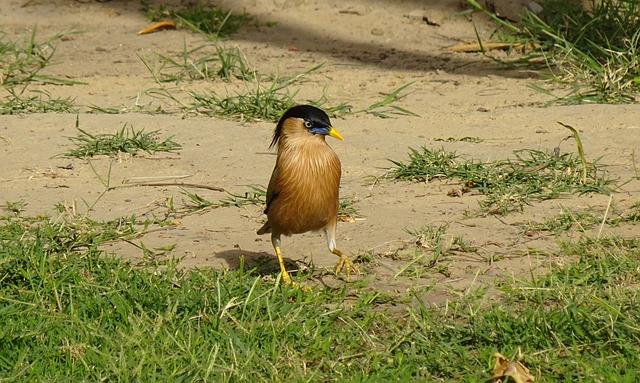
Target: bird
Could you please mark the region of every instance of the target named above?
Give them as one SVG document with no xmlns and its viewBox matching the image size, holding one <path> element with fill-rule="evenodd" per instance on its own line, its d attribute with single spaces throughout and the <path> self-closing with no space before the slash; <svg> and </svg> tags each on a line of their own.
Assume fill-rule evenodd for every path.
<svg viewBox="0 0 640 383">
<path fill-rule="evenodd" d="M 338 218 L 339 190 L 341 175 L 341 162 L 337 155 L 325 140 L 326 135 L 343 141 L 342 135 L 332 126 L 329 116 L 322 110 L 312 105 L 297 105 L 285 111 L 276 125 L 269 149 L 277 147 L 276 162 L 267 188 L 265 213 L 268 219 L 257 232 L 258 235 L 271 233 L 271 241 L 278 260 L 281 272 L 281 280 L 284 284 L 296 286 L 285 267 L 281 250 L 281 236 L 324 230 L 329 251 L 338 256 L 339 260 L 334 270 L 337 276 L 343 269 L 348 279 L 351 272 L 360 272 L 347 255 L 336 248 L 336 231 Z"/>
</svg>

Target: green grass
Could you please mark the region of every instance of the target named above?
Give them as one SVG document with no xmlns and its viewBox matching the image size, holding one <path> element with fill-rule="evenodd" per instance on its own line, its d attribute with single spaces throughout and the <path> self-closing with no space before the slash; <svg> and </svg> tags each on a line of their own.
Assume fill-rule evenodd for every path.
<svg viewBox="0 0 640 383">
<path fill-rule="evenodd" d="M 212 5 L 205 2 L 192 2 L 180 8 L 169 8 L 163 5 L 156 8 L 150 8 L 148 3 L 144 5 L 147 11 L 148 18 L 152 21 L 159 21 L 166 18 L 170 18 L 197 33 L 206 35 L 213 39 L 222 37 L 226 37 L 236 32 L 251 19 L 247 14 L 235 14 L 231 12 L 222 10 Z"/>
<path fill-rule="evenodd" d="M 174 141 L 172 136 L 163 140 L 159 139 L 159 130 L 145 132 L 144 129 L 136 130 L 131 126 L 124 125 L 122 129 L 113 134 L 104 133 L 100 134 L 92 134 L 80 128 L 78 120 L 76 122 L 76 128 L 79 132 L 78 136 L 68 138 L 74 143 L 75 147 L 61 155 L 68 157 L 86 158 L 101 155 L 114 156 L 120 153 L 126 153 L 134 156 L 139 154 L 142 151 L 152 154 L 159 152 L 175 152 L 181 150 L 182 146 Z"/>
<path fill-rule="evenodd" d="M 401 94 L 404 90 L 411 86 L 413 82 L 404 85 L 385 95 L 385 98 L 380 101 L 374 103 L 359 112 L 361 112 L 373 115 L 380 118 L 390 118 L 394 115 L 420 117 L 416 113 L 412 112 L 405 108 L 395 104 L 405 98 L 409 94 Z"/>
<path fill-rule="evenodd" d="M 4 102 L 0 102 L 0 115 L 10 115 L 28 113 L 78 113 L 78 109 L 74 103 L 75 99 L 68 98 L 53 98 L 49 92 L 41 90 L 32 90 L 28 91 L 31 95 L 25 94 L 27 91 L 27 87 L 24 87 L 19 91 L 13 88 L 6 88 L 9 95 Z"/>
<path fill-rule="evenodd" d="M 256 121 L 260 120 L 276 122 L 283 113 L 290 108 L 296 105 L 294 99 L 298 91 L 289 90 L 290 83 L 280 83 L 275 81 L 265 86 L 260 83 L 248 85 L 245 91 L 232 95 L 220 96 L 214 92 L 190 92 L 193 102 L 190 107 L 192 110 L 202 114 L 232 119 L 239 119 L 245 121 Z"/>
<path fill-rule="evenodd" d="M 637 286 L 640 276 L 637 265 L 640 258 L 640 243 L 635 239 L 629 240 L 616 237 L 609 237 L 598 240 L 586 238 L 576 242 L 566 242 L 561 245 L 560 254 L 576 261 L 564 268 L 539 279 L 517 286 L 509 285 L 502 288 L 510 295 L 506 304 L 516 303 L 519 307 L 516 319 L 510 316 L 506 309 L 491 313 L 490 317 L 499 328 L 520 322 L 519 328 L 509 335 L 533 347 L 547 350 L 537 356 L 547 372 L 546 376 L 549 381 L 621 381 L 630 382 L 638 379 L 638 371 L 630 372 L 629 356 L 637 346 L 640 335 L 640 312 L 637 308 Z M 566 357 L 576 358 L 574 367 L 567 371 Z M 506 340 L 503 333 L 497 337 Z M 529 304 L 534 310 L 526 309 Z"/>
<path fill-rule="evenodd" d="M 530 223 L 525 226 L 524 231 L 529 234 L 541 232 L 549 232 L 555 235 L 559 235 L 573 229 L 584 232 L 598 224 L 602 221 L 602 217 L 590 210 L 578 211 L 566 208 L 562 208 L 560 213 L 552 217 L 546 218 L 543 222 L 537 223 Z"/>
<path fill-rule="evenodd" d="M 509 62 L 497 60 L 507 64 L 523 65 L 539 65 L 542 61 L 549 70 L 548 75 L 554 83 L 562 85 L 567 91 L 559 94 L 538 85 L 531 85 L 532 88 L 549 95 L 552 99 L 547 105 L 555 103 L 563 104 L 598 103 L 634 103 L 639 101 L 640 83 L 640 62 L 638 54 L 640 35 L 640 0 L 622 1 L 613 0 L 591 1 L 590 9 L 584 9 L 579 2 L 569 2 L 561 0 L 543 0 L 538 2 L 545 10 L 539 15 L 527 12 L 519 25 L 496 17 L 485 10 L 476 0 L 467 0 L 474 8 L 487 13 L 497 22 L 499 39 L 514 42 L 539 44 L 541 48 Z"/>
<path fill-rule="evenodd" d="M 611 181 L 596 163 L 587 163 L 583 155 L 576 157 L 570 153 L 559 155 L 531 149 L 519 150 L 514 152 L 515 159 L 501 160 L 487 163 L 461 158 L 457 153 L 447 151 L 443 148 L 433 150 L 423 146 L 420 150 L 410 148 L 409 162 L 390 160 L 393 164 L 386 176 L 395 179 L 422 182 L 426 182 L 436 179 L 454 179 L 461 182 L 461 187 L 457 194 L 461 195 L 471 190 L 476 190 L 484 194 L 485 198 L 479 202 L 482 210 L 489 213 L 503 215 L 513 211 L 521 211 L 527 205 L 535 201 L 558 198 L 565 194 L 577 194 L 594 193 L 607 194 L 611 193 Z"/>
<path fill-rule="evenodd" d="M 200 80 L 212 81 L 218 78 L 229 80 L 234 78 L 242 80 L 250 80 L 254 78 L 255 74 L 239 47 L 235 46 L 228 48 L 217 44 L 209 45 L 201 45 L 192 49 L 188 48 L 185 41 L 182 53 L 178 59 L 162 54 L 157 54 L 158 67 L 154 67 L 155 75 L 161 82 L 173 82 L 177 83 Z M 151 68 L 151 64 L 146 63 L 147 68 Z M 212 48 L 215 52 L 209 52 Z"/>
<path fill-rule="evenodd" d="M 21 201 L 5 201 L 5 206 L 1 208 L 6 212 L 12 213 L 14 214 L 18 214 L 22 212 L 28 204 L 23 200 L 19 200 Z"/>
<path fill-rule="evenodd" d="M 249 20 L 248 14 L 242 14 L 238 15 L 228 11 L 223 11 L 208 4 L 200 3 L 192 5 L 180 10 L 175 11 L 174 16 L 181 22 L 194 31 L 203 34 L 216 37 L 224 37 L 236 32 L 244 24 Z"/>
<path fill-rule="evenodd" d="M 191 109 L 203 114 L 219 116 L 225 118 L 253 121 L 262 120 L 276 122 L 285 111 L 298 104 L 295 99 L 299 90 L 290 90 L 293 86 L 303 82 L 308 75 L 321 69 L 324 64 L 320 64 L 294 76 L 282 76 L 277 73 L 271 76 L 259 76 L 253 81 L 244 81 L 245 90 L 232 95 L 220 96 L 214 92 L 188 92 L 194 102 L 190 105 Z"/>
<path fill-rule="evenodd" d="M 332 289 L 316 285 L 309 291 L 279 286 L 274 280 L 242 267 L 235 270 L 183 269 L 175 261 L 153 262 L 143 269 L 98 250 L 103 243 L 141 235 L 128 219 L 102 223 L 84 218 L 11 215 L 0 217 L 0 334 L 0 376 L 12 382 L 53 381 L 433 381 L 488 381 L 494 352 L 518 357 L 540 381 L 569 382 L 638 381 L 637 346 L 640 341 L 640 312 L 637 307 L 640 252 L 640 242 L 613 237 L 565 242 L 555 256 L 565 258 L 564 267 L 551 266 L 545 275 L 525 282 L 505 277 L 495 286 L 504 294 L 491 300 L 483 288 L 439 308 L 428 305 L 415 289 L 408 295 L 386 292 L 363 281 Z"/>
<path fill-rule="evenodd" d="M 243 194 L 239 193 L 227 192 L 227 196 L 223 199 L 219 200 L 216 206 L 221 207 L 232 207 L 230 206 L 240 207 L 248 205 L 253 205 L 262 206 L 266 204 L 266 189 L 261 186 L 257 185 L 252 185 L 247 187 L 250 189 Z"/>
<path fill-rule="evenodd" d="M 406 231 L 412 238 L 414 249 L 406 254 L 400 253 L 396 253 L 392 256 L 397 260 L 409 260 L 394 275 L 394 279 L 402 276 L 414 279 L 431 276 L 434 271 L 448 277 L 452 275 L 449 267 L 451 263 L 450 256 L 462 253 L 476 253 L 477 249 L 469 243 L 459 236 L 446 235 L 447 226 L 436 226 L 428 225 L 418 229 L 406 229 Z"/>
<path fill-rule="evenodd" d="M 324 92 L 317 99 L 299 100 L 297 96 L 302 84 L 312 74 L 323 68 L 324 64 L 317 65 L 303 72 L 290 76 L 284 76 L 277 72 L 272 74 L 264 75 L 251 66 L 242 51 L 237 47 L 225 48 L 214 42 L 191 49 L 185 44 L 181 55 L 178 59 L 157 53 L 157 60 L 151 60 L 146 56 L 138 55 L 158 87 L 147 89 L 144 94 L 178 106 L 186 114 L 200 114 L 244 121 L 267 121 L 276 122 L 285 111 L 299 103 L 308 103 L 324 109 L 332 117 L 343 117 L 348 114 L 366 113 L 382 118 L 391 118 L 399 116 L 418 116 L 398 104 L 410 93 L 404 93 L 412 83 L 405 84 L 385 95 L 383 99 L 372 104 L 363 109 L 354 111 L 353 106 L 346 102 L 336 104 L 330 101 Z M 195 90 L 177 86 L 182 83 L 194 83 L 198 81 L 211 81 L 220 77 L 238 90 L 231 92 L 225 89 L 224 94 L 217 90 L 204 90 L 200 87 Z M 166 82 L 173 82 L 176 86 L 167 86 Z"/>
<path fill-rule="evenodd" d="M 57 43 L 65 36 L 63 32 L 42 40 L 37 37 L 35 26 L 28 38 L 24 41 L 18 41 L 0 30 L 0 84 L 3 90 L 8 93 L 0 103 L 0 115 L 55 112 L 66 113 L 77 113 L 73 98 L 55 98 L 47 90 L 31 89 L 34 84 L 74 85 L 79 83 L 45 74 L 47 68 L 54 64 L 52 59 L 56 51 Z"/>
<path fill-rule="evenodd" d="M 255 83 L 246 83 L 246 91 L 222 97 L 214 92 L 199 93 L 189 92 L 194 101 L 190 107 L 200 113 L 249 121 L 263 120 L 276 122 L 285 111 L 299 103 L 296 98 L 298 90 L 291 90 L 292 86 L 296 85 L 306 76 L 323 66 L 319 65 L 305 72 L 290 78 L 283 78 L 278 76 L 264 85 L 259 81 Z M 319 100 L 306 100 L 307 103 L 326 109 L 328 114 L 341 117 L 347 114 L 366 113 L 381 118 L 392 118 L 396 116 L 418 116 L 418 115 L 396 104 L 408 94 L 399 94 L 411 84 L 406 84 L 386 95 L 382 101 L 376 102 L 364 109 L 352 112 L 352 106 L 346 103 L 330 106 L 324 94 Z"/>
<path fill-rule="evenodd" d="M 338 214 L 338 219 L 344 221 L 349 222 L 354 221 L 362 217 L 358 208 L 355 206 L 356 202 L 352 198 L 348 197 L 342 197 L 339 199 Z"/>
<path fill-rule="evenodd" d="M 37 37 L 37 29 L 34 28 L 26 41 L 17 41 L 13 39 L 7 34 L 0 31 L 0 84 L 8 88 L 26 84 L 33 82 L 48 83 L 63 85 L 73 84 L 74 82 L 50 76 L 42 73 L 43 70 L 53 65 L 52 59 L 56 51 L 56 43 L 62 39 L 65 35 L 63 32 L 52 36 L 41 41 Z"/>
<path fill-rule="evenodd" d="M 571 230 L 576 230 L 580 232 L 584 232 L 597 226 L 607 225 L 609 227 L 617 227 L 624 224 L 637 225 L 640 221 L 640 200 L 632 204 L 628 210 L 622 210 L 612 206 L 604 212 L 598 211 L 594 211 L 594 209 L 579 210 L 562 207 L 560 213 L 548 218 L 541 222 L 532 222 L 524 226 L 524 231 L 529 234 L 541 232 L 548 232 L 557 236 Z"/>
<path fill-rule="evenodd" d="M 187 89 L 187 97 L 185 101 L 179 94 L 180 90 L 176 88 L 169 88 L 163 84 L 162 73 L 152 67 L 150 62 L 142 56 L 141 59 L 154 78 L 158 88 L 150 89 L 144 92 L 148 95 L 175 103 L 186 113 L 194 113 L 250 121 L 264 120 L 276 122 L 285 111 L 296 104 L 294 98 L 297 92 L 289 89 L 292 85 L 301 81 L 306 75 L 319 69 L 321 64 L 293 77 L 286 77 L 275 75 L 270 80 L 263 76 L 254 77 L 247 74 L 254 71 L 245 67 L 246 61 L 241 57 L 238 49 L 236 59 L 221 58 L 223 64 L 232 66 L 223 66 L 217 71 L 223 75 L 238 73 L 233 65 L 240 65 L 248 76 L 235 76 L 242 77 L 244 91 L 231 95 L 220 96 L 215 91 L 195 91 Z M 179 77 L 172 77 L 177 82 L 186 80 L 182 73 Z M 242 60 L 240 64 L 235 60 Z"/>
</svg>

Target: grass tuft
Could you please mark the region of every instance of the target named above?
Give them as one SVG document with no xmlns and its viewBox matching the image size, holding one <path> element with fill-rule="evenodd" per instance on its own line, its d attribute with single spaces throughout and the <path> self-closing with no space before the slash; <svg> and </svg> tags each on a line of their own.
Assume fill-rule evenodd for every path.
<svg viewBox="0 0 640 383">
<path fill-rule="evenodd" d="M 65 113 L 76 113 L 77 109 L 74 105 L 75 98 L 55 98 L 48 92 L 44 90 L 27 90 L 32 83 L 63 85 L 71 85 L 79 83 L 42 74 L 49 66 L 53 65 L 52 58 L 56 50 L 56 43 L 66 35 L 61 32 L 40 42 L 36 35 L 37 29 L 34 27 L 27 41 L 19 42 L 11 39 L 6 33 L 0 32 L 0 86 L 9 93 L 0 104 L 0 115 L 5 115 L 25 113 L 44 113 L 48 112 Z"/>
<path fill-rule="evenodd" d="M 467 0 L 473 7 L 490 15 L 496 23 L 499 31 L 498 35 L 501 40 L 538 45 L 541 49 L 526 54 L 514 63 L 530 65 L 543 61 L 549 70 L 551 80 L 569 89 L 565 94 L 558 95 L 547 89 L 536 85 L 531 85 L 532 88 L 549 95 L 553 99 L 547 105 L 557 103 L 565 105 L 587 103 L 638 103 L 640 88 L 640 61 L 638 51 L 640 47 L 640 2 L 611 0 L 591 1 L 584 6 L 582 2 L 570 2 L 559 0 L 546 0 L 538 1 L 544 11 L 537 15 L 527 11 L 522 19 L 521 24 L 515 24 L 494 15 L 487 11 L 475 0 Z"/>
<path fill-rule="evenodd" d="M 406 229 L 407 233 L 412 236 L 415 247 L 413 252 L 410 256 L 410 261 L 399 270 L 394 276 L 395 279 L 402 275 L 415 279 L 427 276 L 426 271 L 433 270 L 449 278 L 451 274 L 449 267 L 452 262 L 446 258 L 459 253 L 473 253 L 478 252 L 476 248 L 465 241 L 462 237 L 446 235 L 447 227 L 444 225 L 436 227 L 432 225 L 428 225 L 418 229 Z"/>
<path fill-rule="evenodd" d="M 597 225 L 607 225 L 611 227 L 617 227 L 624 224 L 635 225 L 640 224 L 640 200 L 633 203 L 628 211 L 622 211 L 612 206 L 612 214 L 606 215 L 601 212 L 594 211 L 594 209 L 580 210 L 571 209 L 566 207 L 561 207 L 560 213 L 546 219 L 542 222 L 533 222 L 525 225 L 524 230 L 527 235 L 538 232 L 548 232 L 556 236 L 571 230 L 576 230 L 583 233 Z"/>
<path fill-rule="evenodd" d="M 183 9 L 175 11 L 174 15 L 179 21 L 183 23 L 195 32 L 215 37 L 224 37 L 236 32 L 249 18 L 247 14 L 236 15 L 229 11 L 223 11 L 208 4 L 199 3 L 187 7 Z"/>
<path fill-rule="evenodd" d="M 419 117 L 416 113 L 412 112 L 405 108 L 396 105 L 397 102 L 405 98 L 408 94 L 400 93 L 414 83 L 412 82 L 404 85 L 387 94 L 383 100 L 374 103 L 361 111 L 362 112 L 373 115 L 380 118 L 392 118 L 392 115 L 410 116 Z"/>
<path fill-rule="evenodd" d="M 514 151 L 515 159 L 483 163 L 478 161 L 462 159 L 454 152 L 448 152 L 442 148 L 435 150 L 423 147 L 421 151 L 410 148 L 409 163 L 391 160 L 394 166 L 390 168 L 387 177 L 403 180 L 422 182 L 428 182 L 434 179 L 458 179 L 464 186 L 455 194 L 459 196 L 473 189 L 483 193 L 486 198 L 480 202 L 481 208 L 488 213 L 503 215 L 515 210 L 521 210 L 533 200 L 543 200 L 556 198 L 565 193 L 592 193 L 609 194 L 612 181 L 606 178 L 606 173 L 601 174 L 596 163 L 586 163 L 583 156 L 576 158 L 570 152 L 562 155 L 529 149 Z"/>
<path fill-rule="evenodd" d="M 207 45 L 202 45 L 192 49 L 188 49 L 185 41 L 183 52 L 178 60 L 162 54 L 157 54 L 159 65 L 158 69 L 154 69 L 157 73 L 157 78 L 162 82 L 173 82 L 178 83 L 186 81 L 202 80 L 211 81 L 217 78 L 221 78 L 228 81 L 234 78 L 242 80 L 250 80 L 254 78 L 255 74 L 239 47 L 235 46 L 230 48 L 226 48 L 216 44 L 213 47 L 216 52 L 208 53 L 204 53 L 199 57 L 195 56 L 201 52 L 205 52 L 209 46 Z"/>
<path fill-rule="evenodd" d="M 42 90 L 33 90 L 29 92 L 35 95 L 26 97 L 24 94 L 28 87 L 23 87 L 19 92 L 12 88 L 7 88 L 9 95 L 4 102 L 0 103 L 0 115 L 12 115 L 26 113 L 77 113 L 78 111 L 74 103 L 75 99 L 69 98 L 53 98 L 49 92 Z"/>
<path fill-rule="evenodd" d="M 141 151 L 145 151 L 149 154 L 153 154 L 157 152 L 173 152 L 183 149 L 181 145 L 173 141 L 173 136 L 162 140 L 159 139 L 159 130 L 148 132 L 141 130 L 134 130 L 133 126 L 124 125 L 122 129 L 114 134 L 92 134 L 82 129 L 78 125 L 78 121 L 76 121 L 76 127 L 79 132 L 78 136 L 69 138 L 77 147 L 61 155 L 68 157 L 85 158 L 100 155 L 114 156 L 120 153 L 126 153 L 135 156 Z"/>
<path fill-rule="evenodd" d="M 25 208 L 28 204 L 23 200 L 19 200 L 21 201 L 13 201 L 15 202 L 7 201 L 5 202 L 5 206 L 2 207 L 3 210 L 7 212 L 19 215 Z"/>
<path fill-rule="evenodd" d="M 361 216 L 359 209 L 355 205 L 356 202 L 350 197 L 343 197 L 339 199 L 338 214 L 338 219 L 345 222 L 354 222 L 363 217 Z"/>
<path fill-rule="evenodd" d="M 248 190 L 244 194 L 228 192 L 226 198 L 220 200 L 215 206 L 224 207 L 229 207 L 231 206 L 240 207 L 248 205 L 254 205 L 261 206 L 266 204 L 266 196 L 267 192 L 266 189 L 261 186 L 257 185 L 250 185 Z"/>
<path fill-rule="evenodd" d="M 284 77 L 277 74 L 267 81 L 268 86 L 264 86 L 259 77 L 255 83 L 245 82 L 246 92 L 220 97 L 214 92 L 198 93 L 189 91 L 194 103 L 189 107 L 201 113 L 249 121 L 263 120 L 276 122 L 286 110 L 296 105 L 295 97 L 299 91 L 292 91 L 288 88 L 300 82 L 308 75 L 322 68 L 324 64 L 320 64 L 302 73 L 292 77 Z"/>
<path fill-rule="evenodd" d="M 193 101 L 191 108 L 199 113 L 233 119 L 239 119 L 245 121 L 257 121 L 261 120 L 274 122 L 278 120 L 283 113 L 288 109 L 296 105 L 294 98 L 298 91 L 293 93 L 287 88 L 289 84 L 274 82 L 265 87 L 258 83 L 251 87 L 245 92 L 234 95 L 220 96 L 213 92 L 206 92 L 202 93 L 190 92 Z"/>
<path fill-rule="evenodd" d="M 37 40 L 37 29 L 33 28 L 28 40 L 23 42 L 14 41 L 5 32 L 0 32 L 0 85 L 9 88 L 34 82 L 49 83 L 61 85 L 66 85 L 73 84 L 74 82 L 42 74 L 42 71 L 53 64 L 51 60 L 56 50 L 56 43 L 62 39 L 66 34 L 60 33 L 52 36 L 41 42 Z"/>
<path fill-rule="evenodd" d="M 157 8 L 151 8 L 146 4 L 148 18 L 153 21 L 159 21 L 165 18 L 171 18 L 195 32 L 206 35 L 214 39 L 228 36 L 238 31 L 250 18 L 246 13 L 240 14 L 235 14 L 229 11 L 224 11 L 213 5 L 203 2 L 193 2 L 187 4 L 181 8 L 173 9 L 163 5 Z"/>
<path fill-rule="evenodd" d="M 276 122 L 286 110 L 300 103 L 296 98 L 300 89 L 293 89 L 311 74 L 323 68 L 324 64 L 320 64 L 293 76 L 283 76 L 278 73 L 270 75 L 260 75 L 249 64 L 243 53 L 238 47 L 224 48 L 215 43 L 213 53 L 204 53 L 212 48 L 208 45 L 202 45 L 190 50 L 185 44 L 181 57 L 176 59 L 159 54 L 157 65 L 143 55 L 138 55 L 158 86 L 147 90 L 145 94 L 155 98 L 167 100 L 176 104 L 186 113 L 202 114 L 245 121 L 267 121 Z M 330 116 L 339 117 L 352 113 L 366 113 L 382 118 L 391 118 L 397 116 L 418 116 L 397 104 L 409 94 L 403 92 L 413 83 L 408 83 L 385 95 L 384 99 L 358 111 L 353 111 L 353 107 L 345 102 L 333 106 L 324 93 L 317 100 L 307 100 L 306 102 L 326 110 Z M 186 89 L 186 96 L 180 95 L 176 92 L 182 92 L 182 88 L 166 86 L 165 82 L 173 82 L 177 85 L 186 81 L 210 81 L 215 78 L 221 78 L 229 82 L 236 80 L 242 81 L 239 92 L 222 94 L 215 91 Z"/>
</svg>

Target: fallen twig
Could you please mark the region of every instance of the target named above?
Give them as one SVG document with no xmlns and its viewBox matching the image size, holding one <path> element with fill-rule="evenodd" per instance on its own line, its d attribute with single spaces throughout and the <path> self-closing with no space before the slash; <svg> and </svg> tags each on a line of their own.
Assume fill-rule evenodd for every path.
<svg viewBox="0 0 640 383">
<path fill-rule="evenodd" d="M 216 186 L 212 186 L 199 184 L 190 183 L 176 182 L 156 182 L 152 183 L 129 183 L 137 186 L 175 186 L 195 188 L 199 188 L 217 191 L 224 192 L 225 190 L 224 188 Z"/>
</svg>

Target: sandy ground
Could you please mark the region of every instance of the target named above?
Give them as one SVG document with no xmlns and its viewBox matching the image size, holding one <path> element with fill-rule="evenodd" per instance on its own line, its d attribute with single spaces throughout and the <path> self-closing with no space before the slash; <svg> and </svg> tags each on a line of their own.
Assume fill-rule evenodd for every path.
<svg viewBox="0 0 640 383">
<path fill-rule="evenodd" d="M 611 203 L 623 209 L 639 199 L 634 153 L 640 145 L 640 108 L 636 106 L 584 106 L 541 108 L 549 98 L 526 87 L 530 83 L 547 86 L 533 71 L 502 69 L 480 55 L 453 53 L 450 46 L 475 40 L 474 24 L 482 36 L 488 37 L 494 27 L 481 16 L 459 17 L 464 3 L 454 0 L 420 1 L 363 1 L 247 0 L 220 4 L 249 13 L 254 20 L 222 45 L 239 47 L 259 73 L 293 76 L 324 62 L 324 66 L 297 86 L 300 102 L 326 94 L 333 105 L 348 101 L 356 111 L 382 99 L 383 95 L 411 81 L 410 93 L 399 105 L 421 116 L 384 119 L 357 113 L 333 122 L 346 141 L 329 140 L 343 162 L 342 196 L 352 197 L 364 220 L 339 224 L 338 247 L 352 255 L 373 252 L 373 262 L 360 265 L 362 276 L 375 286 L 399 292 L 436 284 L 429 299 L 434 303 L 505 276 L 527 277 L 540 272 L 551 262 L 560 262 L 559 257 L 527 254 L 529 249 L 556 250 L 558 238 L 543 234 L 523 235 L 522 225 L 558 215 L 562 207 L 604 212 L 611 199 L 602 195 L 566 196 L 560 199 L 536 203 L 506 217 L 479 214 L 478 195 L 450 196 L 446 193 L 460 185 L 449 183 L 371 182 L 390 165 L 388 159 L 406 160 L 409 147 L 447 148 L 467 157 L 483 161 L 508 158 L 517 149 L 576 151 L 572 140 L 561 142 L 569 134 L 557 120 L 578 128 L 589 160 L 601 157 L 611 176 L 630 181 L 614 194 Z M 230 192 L 244 193 L 249 185 L 266 185 L 276 157 L 267 150 L 274 123 L 232 121 L 201 116 L 183 116 L 177 105 L 149 96 L 145 91 L 157 87 L 139 56 L 153 60 L 157 53 L 179 58 L 185 44 L 191 49 L 207 43 L 202 37 L 181 28 L 140 36 L 136 32 L 149 24 L 137 1 L 1 0 L 0 28 L 14 39 L 27 38 L 36 24 L 39 39 L 67 31 L 58 45 L 49 74 L 81 82 L 87 85 L 60 86 L 35 84 L 29 88 L 46 90 L 56 97 L 73 97 L 83 112 L 79 114 L 80 128 L 93 133 L 114 133 L 127 124 L 137 129 L 160 130 L 163 137 L 173 136 L 184 148 L 177 154 L 80 160 L 57 156 L 73 147 L 68 137 L 77 136 L 74 114 L 39 114 L 0 116 L 0 202 L 25 200 L 28 214 L 52 213 L 60 203 L 83 214 L 90 205 L 93 219 L 112 219 L 126 215 L 163 217 L 171 197 L 179 209 L 185 199 L 179 187 L 124 187 L 126 181 L 149 177 L 223 187 Z M 267 260 L 266 271 L 277 270 L 269 239 L 254 234 L 264 218 L 261 207 L 252 205 L 242 208 L 220 208 L 178 217 L 179 226 L 156 228 L 134 242 L 154 249 L 176 244 L 171 256 L 184 257 L 183 265 L 236 268 L 242 255 L 249 265 Z M 412 254 L 412 239 L 405 229 L 418 229 L 429 225 L 447 225 L 447 239 L 459 236 L 480 250 L 447 258 L 450 274 L 425 273 L 421 276 L 394 276 L 407 265 L 409 256 L 393 257 L 389 254 Z M 336 261 L 318 232 L 283 239 L 283 251 L 294 267 L 312 263 L 320 270 L 332 268 Z M 123 241 L 107 246 L 105 250 L 130 259 L 142 259 L 142 250 Z M 183 86 L 193 86 L 221 93 L 238 86 L 215 80 L 196 84 L 167 84 L 178 93 Z M 91 105 L 125 110 L 117 115 L 86 113 Z M 204 189 L 188 190 L 216 202 L 226 194 Z M 635 236 L 633 226 L 615 228 L 619 235 Z M 440 141 L 449 138 L 478 137 L 483 142 Z M 153 114 L 127 112 L 160 107 L 167 113 Z M 343 283 L 326 273 L 321 278 L 327 283 Z M 105 193 L 104 181 L 117 188 Z M 513 7 L 516 1 L 501 5 Z"/>
</svg>

